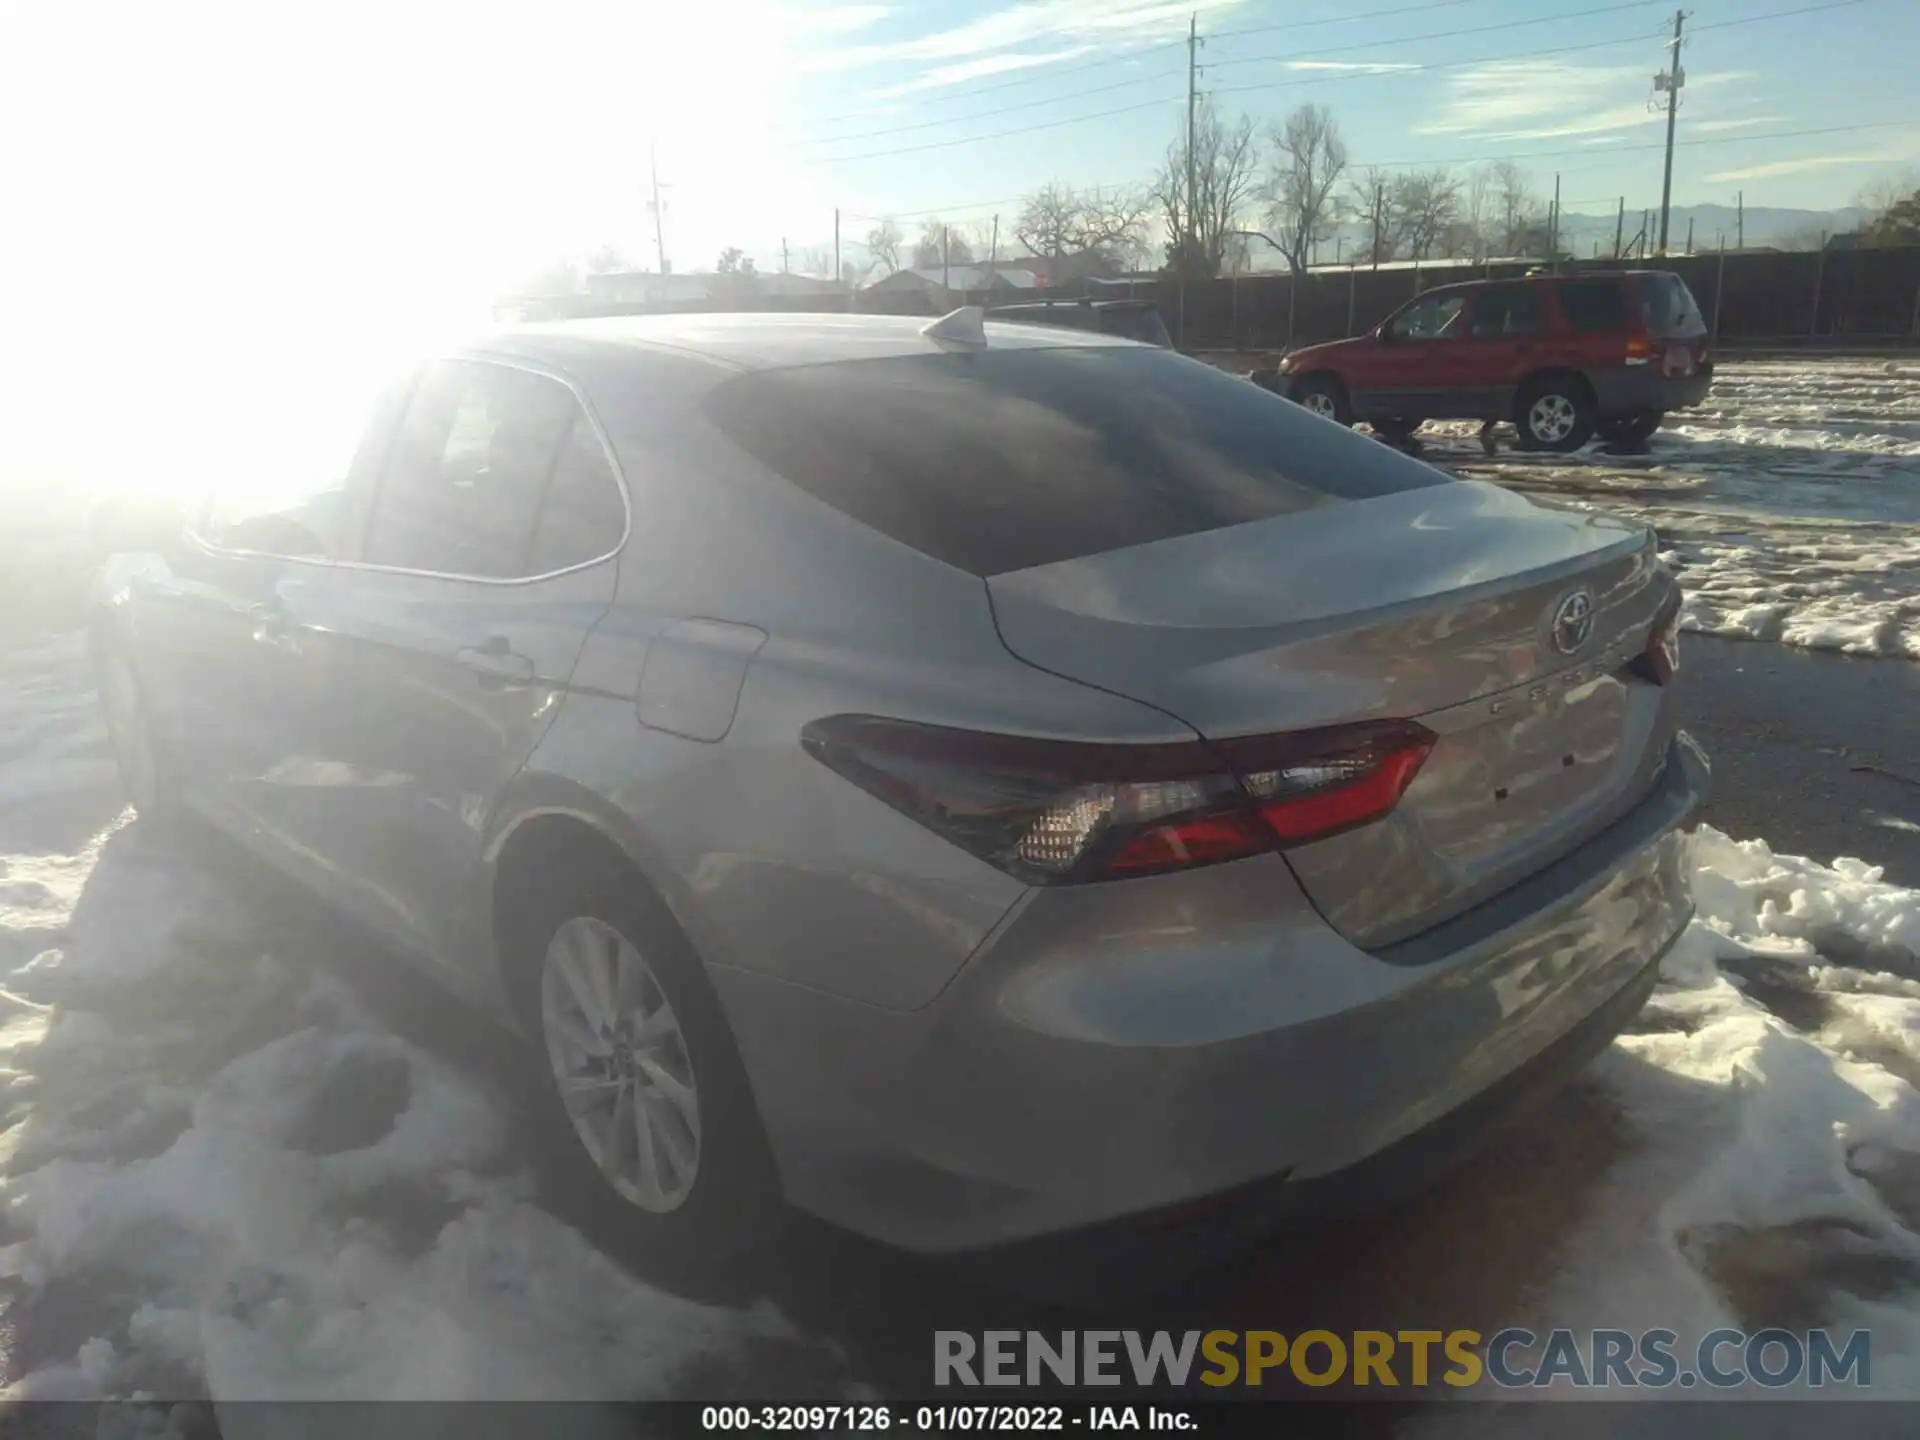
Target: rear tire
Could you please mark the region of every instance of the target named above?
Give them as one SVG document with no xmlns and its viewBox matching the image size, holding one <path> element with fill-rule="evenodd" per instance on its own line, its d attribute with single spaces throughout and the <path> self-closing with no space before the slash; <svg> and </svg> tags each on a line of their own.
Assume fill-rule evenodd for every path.
<svg viewBox="0 0 1920 1440">
<path fill-rule="evenodd" d="M 1295 398 L 1302 407 L 1319 416 L 1350 427 L 1355 419 L 1345 387 L 1335 375 L 1317 374 L 1304 377 L 1296 386 Z"/>
<path fill-rule="evenodd" d="M 1602 422 L 1596 425 L 1597 435 L 1606 444 L 1623 447 L 1637 447 L 1645 445 L 1663 422 L 1664 414 L 1656 411 L 1642 411 L 1631 415 Z"/>
<path fill-rule="evenodd" d="M 129 802 L 146 827 L 161 830 L 173 829 L 180 815 L 177 770 L 154 730 L 145 690 L 134 667 L 127 643 L 122 639 L 103 637 L 96 641 L 94 659 L 96 679 L 109 738 Z"/>
<path fill-rule="evenodd" d="M 1559 453 L 1572 452 L 1587 443 L 1594 433 L 1594 402 L 1591 390 L 1580 377 L 1568 374 L 1549 374 L 1535 378 L 1524 387 L 1516 399 L 1514 421 L 1524 448 Z"/>
<path fill-rule="evenodd" d="M 1387 417 L 1372 422 L 1372 427 L 1380 438 L 1387 443 L 1398 448 L 1419 448 L 1415 436 L 1421 422 L 1403 417 Z"/>
<path fill-rule="evenodd" d="M 665 905 L 640 876 L 624 866 L 567 853 L 517 890 L 518 908 L 501 940 L 511 966 L 512 998 L 533 1041 L 534 1133 L 559 1209 L 570 1211 L 587 1232 L 654 1272 L 704 1282 L 773 1233 L 783 1215 L 777 1180 L 748 1080 L 717 997 L 693 948 Z"/>
</svg>

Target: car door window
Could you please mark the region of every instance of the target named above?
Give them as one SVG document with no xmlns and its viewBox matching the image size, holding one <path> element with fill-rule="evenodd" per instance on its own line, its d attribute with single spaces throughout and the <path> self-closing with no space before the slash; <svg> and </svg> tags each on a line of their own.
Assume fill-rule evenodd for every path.
<svg viewBox="0 0 1920 1440">
<path fill-rule="evenodd" d="M 1537 287 L 1519 284 L 1487 287 L 1475 295 L 1470 316 L 1469 335 L 1474 338 L 1495 339 L 1535 335 L 1542 329 L 1542 308 Z"/>
<path fill-rule="evenodd" d="M 602 443 L 584 414 L 576 413 L 551 473 L 525 570 L 529 575 L 545 574 L 593 561 L 616 551 L 623 540 L 627 523 L 626 504 Z"/>
<path fill-rule="evenodd" d="M 442 361 L 425 368 L 388 452 L 374 508 L 365 557 L 372 564 L 479 578 L 514 578 L 525 574 L 543 493 L 559 459 L 579 407 L 570 390 L 556 380 L 509 366 L 475 361 Z"/>
<path fill-rule="evenodd" d="M 1577 333 L 1605 333 L 1623 331 L 1627 328 L 1628 314 L 1626 300 L 1619 282 L 1609 281 L 1563 282 L 1556 289 L 1559 307 L 1569 326 Z"/>
<path fill-rule="evenodd" d="M 1457 293 L 1437 293 L 1421 297 L 1389 321 L 1388 332 L 1393 338 L 1401 340 L 1431 340 L 1453 338 L 1459 334 L 1459 321 L 1464 305 L 1464 297 Z"/>
<path fill-rule="evenodd" d="M 347 557 L 365 516 L 364 499 L 376 476 L 412 382 L 410 376 L 382 390 L 357 438 L 326 423 L 319 432 L 304 431 L 298 453 L 314 460 L 304 473 L 256 473 L 214 491 L 193 527 L 202 540 L 220 549 L 315 560 L 334 560 Z M 328 429 L 345 438 L 343 443 L 331 444 Z"/>
</svg>

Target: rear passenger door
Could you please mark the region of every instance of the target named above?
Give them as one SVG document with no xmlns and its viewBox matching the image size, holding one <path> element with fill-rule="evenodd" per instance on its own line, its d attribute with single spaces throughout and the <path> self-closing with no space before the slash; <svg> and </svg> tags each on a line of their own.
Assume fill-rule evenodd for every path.
<svg viewBox="0 0 1920 1440">
<path fill-rule="evenodd" d="M 313 693 L 324 697 L 306 721 L 311 772 L 298 840 L 320 858 L 339 897 L 399 943 L 447 966 L 452 983 L 473 980 L 475 960 L 489 954 L 490 921 L 480 903 L 481 850 L 492 804 L 526 760 L 557 710 L 585 637 L 612 602 L 629 512 L 613 454 L 582 396 L 558 375 L 498 360 L 463 357 L 428 365 L 414 388 L 372 495 L 367 528 L 357 555 L 338 569 L 308 641 Z"/>
<path fill-rule="evenodd" d="M 1473 293 L 1466 318 L 1467 328 L 1456 363 L 1462 406 L 1475 418 L 1504 419 L 1511 414 L 1513 393 L 1521 378 L 1534 367 L 1544 328 L 1544 309 L 1539 286 L 1522 282 L 1488 285 Z"/>
</svg>

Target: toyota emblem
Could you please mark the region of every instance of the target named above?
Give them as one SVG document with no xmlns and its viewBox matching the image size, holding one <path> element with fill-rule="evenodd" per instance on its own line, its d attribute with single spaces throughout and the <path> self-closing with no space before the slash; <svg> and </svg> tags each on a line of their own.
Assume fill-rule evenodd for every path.
<svg viewBox="0 0 1920 1440">
<path fill-rule="evenodd" d="M 1553 643 L 1562 654 L 1572 655 L 1582 649 L 1591 638 L 1594 626 L 1592 597 L 1587 590 L 1577 590 L 1562 598 L 1553 614 L 1551 628 Z"/>
</svg>

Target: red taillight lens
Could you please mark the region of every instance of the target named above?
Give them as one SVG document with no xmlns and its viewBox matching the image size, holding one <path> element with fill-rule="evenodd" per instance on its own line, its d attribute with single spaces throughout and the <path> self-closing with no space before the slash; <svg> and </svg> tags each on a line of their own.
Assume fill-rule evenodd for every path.
<svg viewBox="0 0 1920 1440">
<path fill-rule="evenodd" d="M 1201 866 L 1303 843 L 1379 819 L 1393 809 L 1435 742 L 1431 733 L 1408 722 L 1380 722 L 1210 745 L 1202 742 L 1141 745 L 1085 743 L 973 732 L 867 716 L 838 716 L 805 726 L 801 742 L 812 755 L 868 792 L 983 859 L 1033 884 L 1056 884 L 1120 878 Z"/>
<path fill-rule="evenodd" d="M 1680 667 L 1680 628 L 1682 597 L 1677 587 L 1662 606 L 1652 625 L 1645 650 L 1632 664 L 1632 668 L 1644 678 L 1662 686 L 1671 681 Z"/>
</svg>

